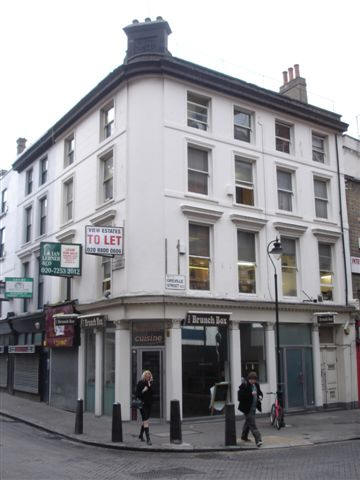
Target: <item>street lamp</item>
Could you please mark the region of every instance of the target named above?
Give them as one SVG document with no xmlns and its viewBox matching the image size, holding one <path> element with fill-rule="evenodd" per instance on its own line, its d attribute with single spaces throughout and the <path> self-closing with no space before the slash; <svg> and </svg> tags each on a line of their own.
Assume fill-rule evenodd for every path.
<svg viewBox="0 0 360 480">
<path fill-rule="evenodd" d="M 274 268 L 275 297 L 275 303 L 276 325 L 276 346 L 277 368 L 277 395 L 279 404 L 282 408 L 283 406 L 282 377 L 281 372 L 281 361 L 280 348 L 279 325 L 279 315 L 278 294 L 277 273 L 276 268 L 271 255 L 274 255 L 276 259 L 280 258 L 282 254 L 282 248 L 281 243 L 277 236 L 276 239 L 269 242 L 267 246 L 267 252 L 270 260 Z"/>
</svg>

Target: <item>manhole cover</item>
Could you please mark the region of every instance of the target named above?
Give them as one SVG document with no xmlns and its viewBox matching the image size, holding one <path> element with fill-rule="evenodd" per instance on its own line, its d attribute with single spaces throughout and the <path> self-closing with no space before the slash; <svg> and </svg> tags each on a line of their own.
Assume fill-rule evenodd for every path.
<svg viewBox="0 0 360 480">
<path fill-rule="evenodd" d="M 154 470 L 150 470 L 145 472 L 137 473 L 131 475 L 138 478 L 151 479 L 172 478 L 176 479 L 182 476 L 187 475 L 192 475 L 199 474 L 203 473 L 203 472 L 185 467 L 174 467 L 174 468 Z"/>
</svg>

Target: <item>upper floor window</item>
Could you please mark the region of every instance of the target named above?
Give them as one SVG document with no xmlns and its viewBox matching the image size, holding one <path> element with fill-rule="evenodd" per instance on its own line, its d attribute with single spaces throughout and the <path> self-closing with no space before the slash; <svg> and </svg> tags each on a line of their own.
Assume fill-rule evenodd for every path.
<svg viewBox="0 0 360 480">
<path fill-rule="evenodd" d="M 22 271 L 23 277 L 28 278 L 29 278 L 30 270 L 30 263 L 28 262 L 24 262 L 22 265 Z M 29 307 L 30 299 L 28 298 L 24 298 L 23 301 L 23 312 L 27 312 Z"/>
<path fill-rule="evenodd" d="M 235 156 L 235 177 L 236 199 L 236 203 L 241 204 L 249 205 L 254 206 L 254 192 L 253 169 L 253 164 L 252 162 L 241 157 Z"/>
<path fill-rule="evenodd" d="M 234 138 L 246 142 L 251 142 L 251 114 L 247 112 L 243 111 L 236 107 L 234 107 Z"/>
<path fill-rule="evenodd" d="M 44 197 L 39 200 L 39 234 L 40 236 L 46 233 L 47 212 L 47 197 Z"/>
<path fill-rule="evenodd" d="M 25 243 L 26 243 L 30 241 L 31 240 L 32 228 L 32 207 L 30 206 L 25 209 L 25 239 L 24 237 Z"/>
<path fill-rule="evenodd" d="M 255 233 L 247 232 L 238 230 L 237 234 L 238 250 L 238 272 L 239 292 L 252 294 L 256 293 L 256 269 L 255 242 Z"/>
<path fill-rule="evenodd" d="M 275 132 L 276 146 L 276 150 L 286 153 L 290 153 L 291 141 L 291 134 L 292 128 L 291 126 L 281 122 L 277 121 L 275 123 Z"/>
<path fill-rule="evenodd" d="M 290 172 L 279 169 L 277 169 L 277 175 L 278 197 L 278 207 L 280 210 L 291 211 L 293 210 L 293 198 L 292 173 Z"/>
<path fill-rule="evenodd" d="M 5 213 L 7 210 L 7 190 L 6 188 L 2 190 L 1 195 L 1 213 Z"/>
<path fill-rule="evenodd" d="M 111 289 L 111 267 L 112 263 L 111 262 L 111 258 L 107 257 L 102 257 L 101 261 L 102 265 L 102 293 L 106 293 L 104 292 Z"/>
<path fill-rule="evenodd" d="M 28 195 L 32 192 L 33 184 L 33 170 L 31 167 L 30 169 L 26 171 L 26 179 L 25 194 Z"/>
<path fill-rule="evenodd" d="M 113 152 L 111 151 L 106 154 L 100 158 L 101 165 L 102 185 L 102 202 L 107 201 L 113 198 Z"/>
<path fill-rule="evenodd" d="M 188 91 L 187 98 L 187 122 L 188 126 L 203 130 L 208 130 L 209 124 L 209 99 L 205 97 L 189 92 Z"/>
<path fill-rule="evenodd" d="M 331 245 L 320 243 L 318 244 L 319 258 L 320 280 L 320 289 L 323 299 L 331 301 L 333 300 L 333 285 L 334 275 L 332 269 L 332 256 Z"/>
<path fill-rule="evenodd" d="M 315 134 L 312 134 L 312 160 L 320 163 L 324 163 L 325 161 L 325 138 Z"/>
<path fill-rule="evenodd" d="M 2 227 L 0 230 L 0 258 L 5 256 L 5 227 Z"/>
<path fill-rule="evenodd" d="M 196 224 L 189 224 L 189 283 L 190 289 L 199 290 L 210 290 L 210 227 Z"/>
<path fill-rule="evenodd" d="M 188 191 L 191 192 L 206 195 L 208 195 L 209 169 L 208 152 L 204 150 L 190 146 L 188 146 Z"/>
<path fill-rule="evenodd" d="M 103 140 L 109 137 L 113 134 L 114 126 L 114 117 L 115 119 L 114 112 L 114 103 L 112 100 L 111 102 L 101 109 L 101 130 L 102 128 L 101 136 L 101 140 Z"/>
<path fill-rule="evenodd" d="M 64 163 L 65 167 L 69 166 L 70 165 L 74 162 L 74 157 L 75 141 L 74 134 L 69 135 L 65 140 L 64 147 Z"/>
<path fill-rule="evenodd" d="M 314 179 L 314 183 L 315 205 L 315 209 L 316 217 L 328 219 L 328 192 L 327 194 L 328 186 L 328 180 Z"/>
<path fill-rule="evenodd" d="M 42 309 L 44 305 L 44 281 L 43 276 L 38 273 L 37 298 L 37 307 L 38 309 Z M 37 258 L 37 271 L 40 272 L 40 258 Z"/>
<path fill-rule="evenodd" d="M 47 182 L 48 168 L 48 161 L 47 157 L 44 157 L 40 162 L 40 177 L 39 181 L 40 185 L 42 185 Z"/>
<path fill-rule="evenodd" d="M 281 258 L 282 278 L 282 291 L 284 296 L 297 296 L 297 272 L 296 249 L 296 240 L 294 239 L 285 238 L 281 237 L 281 243 L 283 251 Z"/>
<path fill-rule="evenodd" d="M 64 200 L 63 211 L 64 213 L 63 218 L 64 222 L 67 222 L 73 219 L 73 178 L 71 178 L 64 183 Z"/>
</svg>

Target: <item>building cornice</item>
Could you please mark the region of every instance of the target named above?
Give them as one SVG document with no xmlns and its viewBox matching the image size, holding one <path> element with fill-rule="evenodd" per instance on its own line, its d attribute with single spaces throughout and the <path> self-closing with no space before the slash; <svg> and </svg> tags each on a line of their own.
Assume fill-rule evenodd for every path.
<svg viewBox="0 0 360 480">
<path fill-rule="evenodd" d="M 22 153 L 13 164 L 13 169 L 20 172 L 47 151 L 56 141 L 62 135 L 74 125 L 77 121 L 117 88 L 129 80 L 140 76 L 151 75 L 166 76 L 197 85 L 223 94 L 286 114 L 292 115 L 308 122 L 313 122 L 321 126 L 329 128 L 339 133 L 346 131 L 348 125 L 340 120 L 341 116 L 332 112 L 295 100 L 270 90 L 265 89 L 238 79 L 175 57 L 151 55 L 146 56 L 142 55 L 140 59 L 120 66 L 113 71 L 57 122 L 37 141 Z"/>
</svg>

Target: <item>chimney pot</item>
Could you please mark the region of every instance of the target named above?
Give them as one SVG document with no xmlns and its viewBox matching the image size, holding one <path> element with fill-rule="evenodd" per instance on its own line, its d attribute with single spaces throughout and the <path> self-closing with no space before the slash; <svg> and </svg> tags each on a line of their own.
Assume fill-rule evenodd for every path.
<svg viewBox="0 0 360 480">
<path fill-rule="evenodd" d="M 135 18 L 132 22 L 132 24 L 139 24 L 139 21 L 136 19 Z"/>
<path fill-rule="evenodd" d="M 299 64 L 295 64 L 294 66 L 295 72 L 295 78 L 296 78 L 300 77 Z"/>
<path fill-rule="evenodd" d="M 151 22 L 151 18 L 147 17 L 145 19 L 146 24 L 147 23 Z"/>
<path fill-rule="evenodd" d="M 161 16 L 157 16 L 156 19 L 158 21 L 163 21 L 163 18 Z"/>
<path fill-rule="evenodd" d="M 288 67 L 289 77 L 289 81 L 292 81 L 294 78 L 293 72 L 293 68 L 291 66 L 289 69 Z"/>
<path fill-rule="evenodd" d="M 25 138 L 19 137 L 16 142 L 17 144 L 17 155 L 20 155 L 26 148 L 26 144 L 27 140 Z"/>
<path fill-rule="evenodd" d="M 281 72 L 283 73 L 283 83 L 284 85 L 288 83 L 288 72 L 286 71 Z"/>
</svg>

